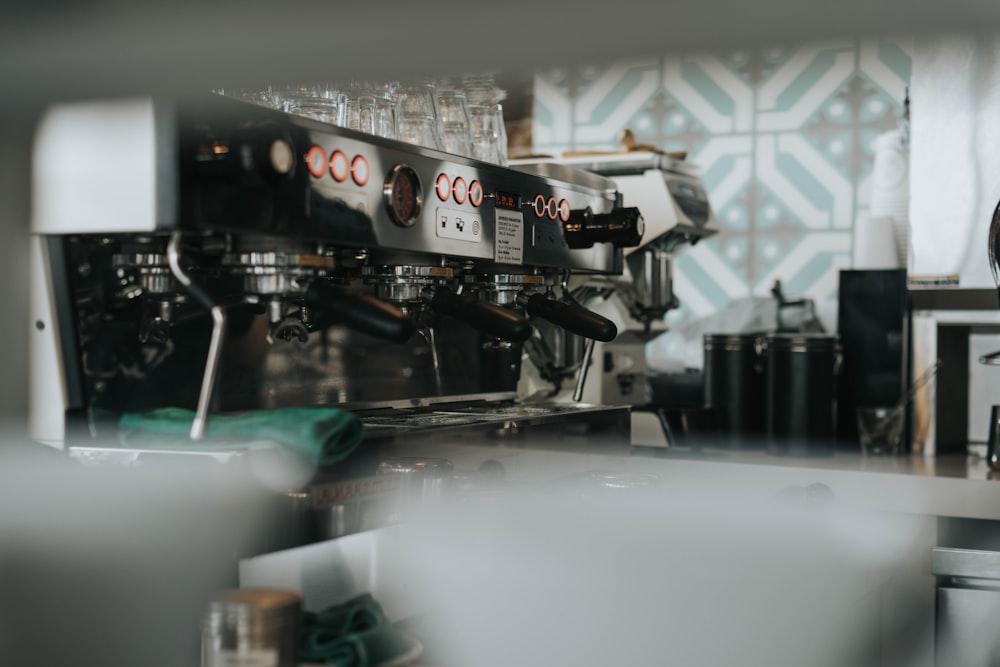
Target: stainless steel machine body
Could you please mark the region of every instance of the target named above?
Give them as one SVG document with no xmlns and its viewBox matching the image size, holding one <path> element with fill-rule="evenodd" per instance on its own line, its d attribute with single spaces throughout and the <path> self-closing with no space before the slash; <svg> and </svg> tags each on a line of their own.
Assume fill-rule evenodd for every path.
<svg viewBox="0 0 1000 667">
<path fill-rule="evenodd" d="M 641 243 L 625 250 L 625 267 L 620 275 L 578 275 L 573 280 L 573 288 L 580 301 L 616 323 L 620 332 L 613 341 L 597 342 L 592 352 L 602 372 L 582 392 L 583 401 L 648 408 L 651 399 L 646 358 L 646 345 L 667 331 L 664 314 L 680 305 L 673 288 L 673 262 L 676 255 L 701 240 L 717 233 L 719 226 L 697 166 L 660 152 L 626 152 L 561 158 L 546 163 L 534 160 L 514 161 L 513 166 L 539 175 L 567 167 L 585 170 L 613 180 L 624 200 L 644 212 L 645 228 Z M 542 325 L 548 338 L 548 353 L 536 353 L 532 359 L 543 369 L 541 382 L 560 384 L 559 371 L 570 373 L 581 356 L 582 343 L 560 330 Z M 633 444 L 661 446 L 668 444 L 661 417 L 654 412 L 632 411 Z M 532 393 L 539 385 L 522 385 L 522 393 Z"/>
<path fill-rule="evenodd" d="M 554 290 L 572 274 L 618 275 L 624 270 L 624 248 L 641 239 L 643 221 L 636 208 L 625 208 L 613 181 L 571 168 L 555 176 L 534 175 L 365 134 L 212 94 L 183 100 L 133 99 L 66 104 L 49 109 L 40 122 L 34 155 L 31 435 L 56 447 L 88 448 L 113 435 L 120 414 L 173 405 L 198 411 L 190 436 L 198 440 L 211 414 L 278 407 L 334 405 L 396 418 L 391 426 L 373 422 L 371 432 L 383 436 L 410 421 L 424 429 L 440 420 L 418 417 L 438 405 L 477 406 L 469 424 L 508 423 L 521 365 L 521 345 L 533 333 L 527 315 L 594 337 L 614 338 L 614 326 Z"/>
</svg>

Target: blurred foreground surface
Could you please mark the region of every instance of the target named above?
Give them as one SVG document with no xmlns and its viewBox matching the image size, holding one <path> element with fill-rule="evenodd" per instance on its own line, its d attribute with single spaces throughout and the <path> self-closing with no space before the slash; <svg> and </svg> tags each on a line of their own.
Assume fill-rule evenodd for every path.
<svg viewBox="0 0 1000 667">
<path fill-rule="evenodd" d="M 934 580 L 905 571 L 928 554 L 915 517 L 845 508 L 821 487 L 752 491 L 723 483 L 685 484 L 605 470 L 513 485 L 505 493 L 401 510 L 404 521 L 393 527 L 285 551 L 299 518 L 248 471 L 222 466 L 165 465 L 159 468 L 83 468 L 52 451 L 7 438 L 0 459 L 0 665 L 112 667 L 119 665 L 196 665 L 201 614 L 212 591 L 238 583 L 238 560 L 259 569 L 257 584 L 298 582 L 312 610 L 367 589 L 385 602 L 390 618 L 422 629 L 427 657 L 453 666 L 550 665 L 878 665 L 890 644 L 897 664 L 930 664 L 924 651 L 933 621 L 925 612 Z M 360 549 L 367 566 L 344 557 Z"/>
</svg>

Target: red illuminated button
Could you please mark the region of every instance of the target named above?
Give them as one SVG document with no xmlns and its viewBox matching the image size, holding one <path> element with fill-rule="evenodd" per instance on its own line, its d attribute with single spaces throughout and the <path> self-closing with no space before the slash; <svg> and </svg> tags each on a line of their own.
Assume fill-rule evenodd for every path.
<svg viewBox="0 0 1000 667">
<path fill-rule="evenodd" d="M 436 190 L 438 198 L 442 201 L 446 201 L 449 199 L 451 192 L 451 184 L 449 178 L 446 174 L 443 173 L 438 176 L 436 183 Z"/>
<path fill-rule="evenodd" d="M 568 222 L 570 215 L 570 206 L 567 200 L 561 199 L 558 205 L 558 216 L 560 220 L 564 223 Z"/>
<path fill-rule="evenodd" d="M 540 194 L 535 197 L 534 202 L 534 212 L 537 217 L 544 217 L 545 213 L 546 205 L 545 197 Z"/>
<path fill-rule="evenodd" d="M 555 220 L 558 212 L 556 200 L 552 197 L 549 197 L 546 204 L 546 210 L 547 214 L 550 219 Z"/>
<path fill-rule="evenodd" d="M 467 185 L 464 179 L 459 177 L 454 180 L 453 187 L 453 196 L 456 203 L 461 204 L 465 203 L 468 193 Z"/>
<path fill-rule="evenodd" d="M 338 182 L 342 182 L 346 180 L 350 167 L 347 156 L 341 150 L 335 150 L 331 155 L 329 161 L 329 167 L 331 176 Z"/>
<path fill-rule="evenodd" d="M 474 179 L 469 186 L 469 197 L 470 203 L 477 208 L 482 202 L 484 194 L 483 188 L 480 182 Z"/>
<path fill-rule="evenodd" d="M 307 168 L 314 178 L 320 178 L 325 174 L 327 161 L 325 153 L 321 147 L 313 145 L 306 153 Z"/>
<path fill-rule="evenodd" d="M 352 177 L 355 183 L 360 186 L 366 185 L 369 179 L 370 173 L 369 165 L 367 159 L 360 154 L 353 159 L 351 166 L 351 171 Z"/>
</svg>

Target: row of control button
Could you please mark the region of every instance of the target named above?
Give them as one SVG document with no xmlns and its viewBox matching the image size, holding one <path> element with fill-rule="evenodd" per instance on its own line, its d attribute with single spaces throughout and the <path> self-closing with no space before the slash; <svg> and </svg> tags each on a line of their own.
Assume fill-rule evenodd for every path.
<svg viewBox="0 0 1000 667">
<path fill-rule="evenodd" d="M 361 155 L 357 155 L 350 159 L 342 150 L 333 150 L 328 159 L 324 151 L 321 147 L 314 145 L 307 152 L 305 156 L 308 170 L 314 178 L 321 178 L 328 172 L 336 182 L 341 183 L 347 180 L 349 175 L 358 186 L 366 185 L 370 176 L 370 168 L 367 159 Z"/>
<path fill-rule="evenodd" d="M 538 218 L 547 217 L 552 220 L 560 219 L 564 223 L 569 222 L 570 212 L 570 207 L 569 203 L 566 199 L 562 199 L 556 202 L 555 198 L 551 196 L 547 198 L 540 194 L 535 197 L 533 206 L 535 214 Z"/>
<path fill-rule="evenodd" d="M 439 199 L 445 203 L 450 197 L 458 204 L 463 204 L 468 200 L 475 208 L 482 204 L 484 192 L 481 182 L 474 180 L 469 184 L 461 177 L 457 177 L 452 181 L 447 174 L 440 173 L 436 181 L 436 192 Z"/>
</svg>

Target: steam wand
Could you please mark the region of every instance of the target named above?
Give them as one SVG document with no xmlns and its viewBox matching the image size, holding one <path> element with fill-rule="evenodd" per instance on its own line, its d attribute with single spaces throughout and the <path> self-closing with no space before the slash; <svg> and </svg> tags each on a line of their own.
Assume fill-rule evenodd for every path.
<svg viewBox="0 0 1000 667">
<path fill-rule="evenodd" d="M 582 401 L 584 386 L 586 381 L 589 368 L 595 345 L 595 339 L 589 338 L 585 345 L 584 354 L 573 395 L 573 401 L 578 403 Z"/>
<path fill-rule="evenodd" d="M 435 383 L 438 395 L 443 395 L 443 383 L 436 337 L 433 327 L 429 326 L 424 326 L 417 330 L 420 336 L 430 345 L 433 370 L 434 368 Z"/>
<path fill-rule="evenodd" d="M 211 298 L 207 292 L 193 282 L 188 274 L 184 272 L 180 264 L 180 245 L 182 237 L 181 232 L 172 232 L 167 248 L 168 263 L 172 274 L 197 302 L 209 310 L 213 321 L 212 333 L 195 416 L 190 433 L 190 438 L 197 441 L 203 438 L 206 427 L 208 413 L 221 356 L 223 338 L 226 330 L 226 319 L 224 309 Z"/>
</svg>

